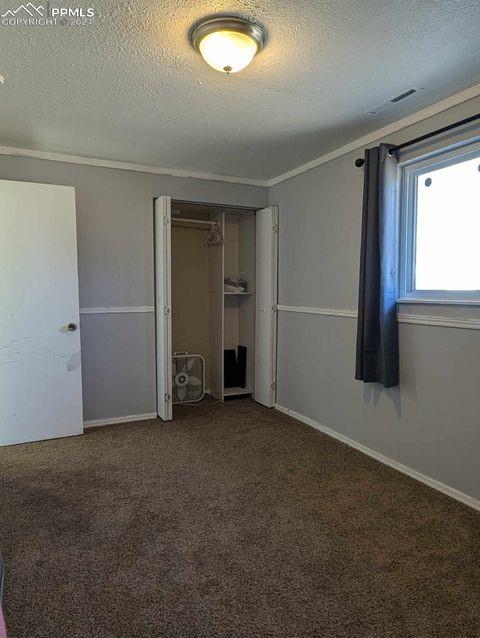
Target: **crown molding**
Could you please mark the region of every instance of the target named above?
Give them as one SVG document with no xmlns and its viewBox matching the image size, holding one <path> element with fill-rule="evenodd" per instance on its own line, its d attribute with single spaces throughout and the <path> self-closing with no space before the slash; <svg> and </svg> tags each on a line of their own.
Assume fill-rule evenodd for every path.
<svg viewBox="0 0 480 638">
<path fill-rule="evenodd" d="M 113 169 L 176 177 L 216 181 L 269 188 L 349 153 L 364 147 L 385 137 L 465 102 L 480 96 L 480 82 L 464 90 L 419 111 L 368 134 L 298 167 L 270 179 L 258 179 L 176 169 L 111 160 L 14 147 L 0 146 L 0 155 L 28 158 Z"/>
<path fill-rule="evenodd" d="M 34 159 L 38 159 L 57 162 L 105 168 L 138 172 L 159 175 L 166 175 L 174 177 L 198 179 L 265 187 L 269 186 L 267 180 L 229 176 L 225 175 L 159 167 L 121 161 L 110 160 L 44 151 L 16 147 L 0 146 L 0 155 L 4 155 Z"/>
<path fill-rule="evenodd" d="M 267 183 L 268 187 L 271 187 L 349 153 L 364 147 L 383 138 L 465 102 L 480 95 L 480 83 L 479 83 L 434 104 L 428 107 L 422 109 L 391 124 L 376 130 L 331 152 L 321 156 L 311 161 L 271 179 Z"/>
</svg>

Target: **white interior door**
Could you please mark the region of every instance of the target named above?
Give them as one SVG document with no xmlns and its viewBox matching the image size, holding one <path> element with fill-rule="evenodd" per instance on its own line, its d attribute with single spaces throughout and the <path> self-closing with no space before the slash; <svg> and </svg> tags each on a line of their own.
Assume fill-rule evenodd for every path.
<svg viewBox="0 0 480 638">
<path fill-rule="evenodd" d="M 276 387 L 276 378 L 277 292 L 278 269 L 277 265 L 278 243 L 278 207 L 270 207 L 256 212 L 256 310 L 255 333 L 255 400 L 268 407 L 273 407 L 275 403 Z"/>
<path fill-rule="evenodd" d="M 75 190 L 71 187 L 0 180 L 0 445 L 6 445 L 81 434 L 83 430 L 80 339 L 75 200 Z"/>
<path fill-rule="evenodd" d="M 172 419 L 172 347 L 171 298 L 171 198 L 167 196 L 161 196 L 155 202 L 155 304 L 156 326 L 156 361 L 157 383 L 157 413 L 160 418 L 167 421 Z"/>
</svg>

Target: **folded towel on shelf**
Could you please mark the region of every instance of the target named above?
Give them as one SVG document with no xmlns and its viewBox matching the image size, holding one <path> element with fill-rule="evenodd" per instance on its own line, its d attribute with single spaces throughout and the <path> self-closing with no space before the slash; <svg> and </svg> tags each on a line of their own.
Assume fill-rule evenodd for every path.
<svg viewBox="0 0 480 638">
<path fill-rule="evenodd" d="M 247 283 L 241 274 L 238 278 L 233 278 L 227 277 L 224 281 L 224 292 L 234 292 L 241 293 L 246 292 L 247 288 Z"/>
</svg>

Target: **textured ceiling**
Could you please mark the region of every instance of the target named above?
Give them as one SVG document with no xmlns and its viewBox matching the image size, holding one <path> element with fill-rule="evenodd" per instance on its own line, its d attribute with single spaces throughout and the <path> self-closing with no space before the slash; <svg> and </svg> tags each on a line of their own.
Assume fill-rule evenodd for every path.
<svg viewBox="0 0 480 638">
<path fill-rule="evenodd" d="M 257 178 L 271 178 L 480 81 L 480 2 L 476 0 L 245 0 L 237 2 L 194 0 L 92 0 L 98 15 L 94 25 L 81 27 L 0 27 L 0 73 L 7 76 L 6 84 L 0 87 L 0 144 L 188 170 Z M 188 44 L 188 28 L 201 16 L 228 11 L 260 20 L 269 30 L 269 44 L 245 71 L 229 77 L 210 69 Z M 423 87 L 423 91 L 377 117 L 366 116 L 366 111 L 411 87 Z M 18 5 L 16 0 L 0 0 L 1 13 Z"/>
</svg>

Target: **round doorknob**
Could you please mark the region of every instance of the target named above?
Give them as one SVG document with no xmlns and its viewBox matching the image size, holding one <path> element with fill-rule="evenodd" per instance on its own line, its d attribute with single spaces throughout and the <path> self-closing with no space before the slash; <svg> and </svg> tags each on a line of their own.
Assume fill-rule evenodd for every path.
<svg viewBox="0 0 480 638">
<path fill-rule="evenodd" d="M 73 332 L 75 332 L 77 329 L 77 324 L 73 323 L 69 323 L 67 326 L 68 331 Z"/>
</svg>

